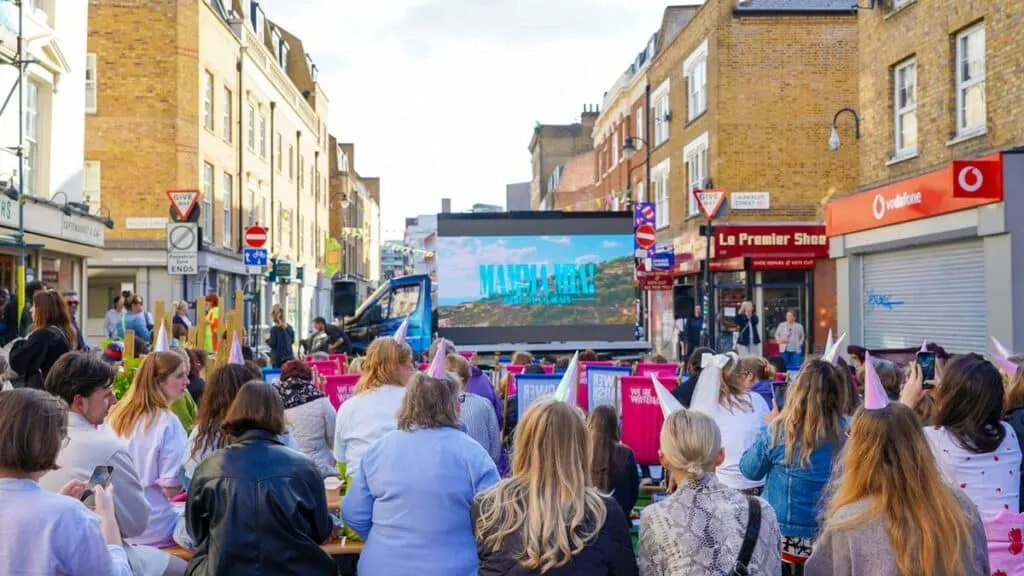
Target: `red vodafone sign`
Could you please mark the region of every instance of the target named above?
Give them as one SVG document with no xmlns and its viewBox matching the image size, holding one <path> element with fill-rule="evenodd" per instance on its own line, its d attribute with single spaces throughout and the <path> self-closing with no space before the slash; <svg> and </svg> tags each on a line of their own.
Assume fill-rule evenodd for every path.
<svg viewBox="0 0 1024 576">
<path fill-rule="evenodd" d="M 998 199 L 1002 198 L 1002 169 L 1000 162 L 988 160 L 973 160 L 969 161 L 952 161 L 952 183 L 953 197 L 960 198 L 991 198 Z"/>
<path fill-rule="evenodd" d="M 648 249 L 654 246 L 656 238 L 656 232 L 654 228 L 651 224 L 642 224 L 636 228 L 635 236 L 637 245 L 644 249 Z"/>
<path fill-rule="evenodd" d="M 266 228 L 259 226 L 250 226 L 245 231 L 244 236 L 244 240 L 247 247 L 258 249 L 264 247 L 268 238 L 268 232 Z"/>
</svg>

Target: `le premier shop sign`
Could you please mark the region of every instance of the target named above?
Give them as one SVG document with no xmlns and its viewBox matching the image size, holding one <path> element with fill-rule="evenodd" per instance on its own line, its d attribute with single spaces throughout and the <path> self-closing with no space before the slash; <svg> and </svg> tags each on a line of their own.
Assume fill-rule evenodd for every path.
<svg viewBox="0 0 1024 576">
<path fill-rule="evenodd" d="M 828 243 L 825 231 L 825 226 L 809 224 L 807 225 L 718 225 L 714 227 L 714 258 L 721 258 L 760 256 L 798 255 L 808 257 L 828 257 Z"/>
</svg>

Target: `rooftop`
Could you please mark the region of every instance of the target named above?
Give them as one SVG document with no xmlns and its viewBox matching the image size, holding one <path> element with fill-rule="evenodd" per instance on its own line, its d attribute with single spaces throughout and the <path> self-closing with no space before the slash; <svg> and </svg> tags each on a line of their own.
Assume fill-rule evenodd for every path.
<svg viewBox="0 0 1024 576">
<path fill-rule="evenodd" d="M 818 12 L 839 12 L 851 13 L 856 11 L 857 0 L 739 0 L 736 4 L 735 13 L 783 13 L 790 12 L 795 13 Z"/>
</svg>

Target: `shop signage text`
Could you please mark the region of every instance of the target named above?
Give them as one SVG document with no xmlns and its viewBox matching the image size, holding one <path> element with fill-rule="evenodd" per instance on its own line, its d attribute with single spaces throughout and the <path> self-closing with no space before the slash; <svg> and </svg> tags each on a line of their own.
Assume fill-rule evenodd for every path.
<svg viewBox="0 0 1024 576">
<path fill-rule="evenodd" d="M 103 246 L 104 234 L 103 225 L 97 221 L 83 216 L 62 214 L 59 209 L 45 204 L 29 202 L 24 205 L 24 225 L 27 232 L 94 246 Z M 0 196 L 0 226 L 16 230 L 19 224 L 18 211 L 18 202 L 5 196 Z"/>
<path fill-rule="evenodd" d="M 722 258 L 742 256 L 764 256 L 787 255 L 814 257 L 824 257 L 828 255 L 828 244 L 824 226 L 812 225 L 767 226 L 719 225 L 714 228 L 714 253 L 716 258 Z"/>
<path fill-rule="evenodd" d="M 651 271 L 643 271 L 637 270 L 637 279 L 642 290 L 651 291 L 660 291 L 671 290 L 674 282 L 674 276 L 672 271 L 659 270 Z"/>
<path fill-rule="evenodd" d="M 816 263 L 816 259 L 812 257 L 804 258 L 799 257 L 795 258 L 777 257 L 773 258 L 769 257 L 763 258 L 751 258 L 751 270 L 814 270 Z"/>
<path fill-rule="evenodd" d="M 967 188 L 975 188 L 980 180 L 996 180 L 996 175 L 989 178 L 989 174 L 1002 174 L 1002 155 L 997 153 L 969 163 L 954 162 L 937 171 L 829 202 L 826 208 L 826 228 L 828 237 L 837 236 L 964 210 L 1000 201 L 1004 197 L 1001 184 L 985 190 L 984 196 L 978 193 L 964 194 L 965 189 L 956 190 L 961 187 L 956 168 L 961 168 Z M 963 168 L 981 166 L 977 172 L 968 170 L 965 174 Z"/>
<path fill-rule="evenodd" d="M 770 192 L 732 192 L 729 196 L 729 208 L 735 210 L 768 210 L 770 207 Z"/>
<path fill-rule="evenodd" d="M 67 239 L 77 242 L 92 245 L 102 245 L 104 232 L 102 225 L 98 222 L 80 217 L 76 218 L 72 216 L 63 215 L 61 222 L 61 237 Z"/>
</svg>

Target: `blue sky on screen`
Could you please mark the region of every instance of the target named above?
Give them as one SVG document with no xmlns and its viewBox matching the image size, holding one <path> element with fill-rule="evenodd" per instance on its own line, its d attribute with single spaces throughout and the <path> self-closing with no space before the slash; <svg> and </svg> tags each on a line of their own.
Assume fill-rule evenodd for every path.
<svg viewBox="0 0 1024 576">
<path fill-rule="evenodd" d="M 494 264 L 544 264 L 550 272 L 555 264 L 601 262 L 629 256 L 634 248 L 632 235 L 614 235 L 536 236 L 438 237 L 438 299 L 440 305 L 453 305 L 478 299 L 480 295 L 480 266 Z"/>
</svg>

